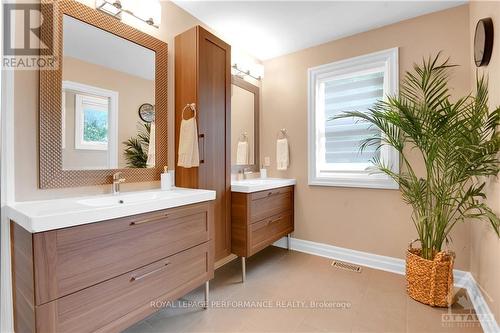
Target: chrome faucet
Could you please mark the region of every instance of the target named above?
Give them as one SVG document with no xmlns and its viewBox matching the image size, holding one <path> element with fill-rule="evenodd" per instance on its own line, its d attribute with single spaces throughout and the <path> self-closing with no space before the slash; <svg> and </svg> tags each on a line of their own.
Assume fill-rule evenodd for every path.
<svg viewBox="0 0 500 333">
<path fill-rule="evenodd" d="M 112 191 L 113 195 L 119 195 L 120 193 L 120 184 L 125 182 L 126 179 L 125 178 L 121 178 L 122 172 L 117 172 L 113 174 L 113 176 Z"/>
<path fill-rule="evenodd" d="M 248 179 L 249 175 L 253 174 L 253 173 L 250 168 L 246 167 L 248 168 L 244 168 L 243 171 L 243 177 L 244 179 Z"/>
</svg>

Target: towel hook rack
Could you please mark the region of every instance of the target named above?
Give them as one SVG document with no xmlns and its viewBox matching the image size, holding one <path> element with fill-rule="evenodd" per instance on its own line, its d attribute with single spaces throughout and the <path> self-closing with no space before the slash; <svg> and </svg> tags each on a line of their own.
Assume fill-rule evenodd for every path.
<svg viewBox="0 0 500 333">
<path fill-rule="evenodd" d="M 278 139 L 282 139 L 287 138 L 287 132 L 286 128 L 282 128 L 278 133 L 277 137 Z"/>
<path fill-rule="evenodd" d="M 197 113 L 196 108 L 196 104 L 194 103 L 189 103 L 183 108 L 181 118 L 184 119 L 184 111 L 188 108 L 192 109 L 191 110 L 194 114 L 194 116 L 192 117 L 196 118 Z"/>
<path fill-rule="evenodd" d="M 239 141 L 242 142 L 247 142 L 248 140 L 248 134 L 245 130 L 245 132 L 242 132 L 240 135 Z"/>
</svg>

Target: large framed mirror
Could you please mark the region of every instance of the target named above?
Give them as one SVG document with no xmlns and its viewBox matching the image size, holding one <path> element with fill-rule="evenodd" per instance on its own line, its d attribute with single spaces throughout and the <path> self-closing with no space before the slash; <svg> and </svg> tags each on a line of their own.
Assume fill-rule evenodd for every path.
<svg viewBox="0 0 500 333">
<path fill-rule="evenodd" d="M 260 104 L 259 97 L 260 88 L 254 85 L 237 76 L 232 75 L 231 98 L 231 158 L 232 172 L 238 172 L 243 169 L 256 172 L 260 171 L 259 158 L 259 106 Z"/>
<path fill-rule="evenodd" d="M 55 1 L 53 8 L 46 7 L 43 16 L 53 18 L 52 28 L 42 29 L 42 34 L 50 34 L 54 44 L 54 52 L 58 61 L 55 70 L 44 70 L 40 72 L 39 188 L 51 188 L 107 184 L 112 182 L 112 175 L 120 170 L 128 182 L 153 181 L 159 179 L 161 171 L 167 163 L 167 44 L 94 9 L 72 0 Z"/>
</svg>

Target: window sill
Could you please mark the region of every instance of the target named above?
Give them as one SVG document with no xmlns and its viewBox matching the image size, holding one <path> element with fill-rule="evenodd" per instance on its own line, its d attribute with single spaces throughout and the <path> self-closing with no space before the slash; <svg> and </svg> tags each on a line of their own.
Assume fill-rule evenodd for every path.
<svg viewBox="0 0 500 333">
<path fill-rule="evenodd" d="M 339 187 L 362 188 L 380 189 L 384 189 L 399 190 L 399 185 L 395 181 L 389 178 L 372 178 L 370 175 L 365 177 L 350 178 L 346 177 L 321 177 L 309 178 L 308 185 L 313 186 L 326 186 Z"/>
<path fill-rule="evenodd" d="M 84 150 L 101 151 L 106 151 L 108 150 L 108 146 L 106 145 L 101 145 L 83 144 L 77 144 L 79 145 L 75 145 L 75 149 L 78 150 Z"/>
</svg>

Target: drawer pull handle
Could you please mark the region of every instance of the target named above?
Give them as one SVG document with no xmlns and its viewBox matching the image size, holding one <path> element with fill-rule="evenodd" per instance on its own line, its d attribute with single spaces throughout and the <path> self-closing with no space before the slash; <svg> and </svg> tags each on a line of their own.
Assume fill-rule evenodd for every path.
<svg viewBox="0 0 500 333">
<path fill-rule="evenodd" d="M 280 194 L 280 191 L 278 190 L 276 191 L 271 191 L 267 193 L 268 198 L 269 197 L 271 196 Z"/>
<path fill-rule="evenodd" d="M 284 217 L 280 216 L 277 218 L 273 219 L 269 219 L 266 224 L 267 225 L 269 225 L 276 222 L 280 221 L 280 220 Z"/>
<path fill-rule="evenodd" d="M 130 278 L 130 282 L 132 282 L 140 280 L 155 273 L 159 272 L 166 268 L 170 263 L 165 263 L 164 266 L 160 267 L 156 269 L 141 275 L 137 276 L 133 276 Z"/>
<path fill-rule="evenodd" d="M 154 222 L 168 217 L 168 214 L 163 214 L 163 215 L 147 219 L 146 219 L 135 221 L 130 222 L 129 226 L 130 225 L 131 226 L 143 224 Z"/>
</svg>

